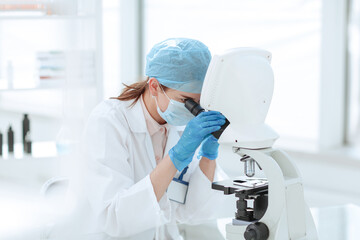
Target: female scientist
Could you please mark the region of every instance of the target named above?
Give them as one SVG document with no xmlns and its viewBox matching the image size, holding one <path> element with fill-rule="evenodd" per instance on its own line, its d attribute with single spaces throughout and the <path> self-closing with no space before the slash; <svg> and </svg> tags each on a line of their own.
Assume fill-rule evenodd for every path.
<svg viewBox="0 0 360 240">
<path fill-rule="evenodd" d="M 138 239 L 178 239 L 180 235 L 176 223 L 194 223 L 215 217 L 215 212 L 224 199 L 222 193 L 211 189 L 211 182 L 226 177 L 215 161 L 218 155 L 218 141 L 210 134 L 218 130 L 225 122 L 225 117 L 216 111 L 204 112 L 195 117 L 184 107 L 184 100 L 190 98 L 199 102 L 203 82 L 211 57 L 209 50 L 204 44 L 196 40 L 183 38 L 172 38 L 156 44 L 146 56 L 146 80 L 125 87 L 120 96 L 102 102 L 91 113 L 84 131 L 86 160 L 89 164 L 87 199 L 90 205 L 96 231 L 103 232 L 111 236 Z"/>
</svg>

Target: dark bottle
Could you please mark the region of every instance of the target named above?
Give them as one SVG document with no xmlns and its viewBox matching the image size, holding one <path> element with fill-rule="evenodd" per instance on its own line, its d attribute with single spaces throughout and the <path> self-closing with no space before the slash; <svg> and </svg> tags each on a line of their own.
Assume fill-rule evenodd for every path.
<svg viewBox="0 0 360 240">
<path fill-rule="evenodd" d="M 31 154 L 32 150 L 32 143 L 30 135 L 30 132 L 28 132 L 25 137 L 26 150 L 25 153 Z"/>
<path fill-rule="evenodd" d="M 7 133 L 8 137 L 8 151 L 9 153 L 13 153 L 14 151 L 14 133 L 11 127 L 10 125 Z"/>
<path fill-rule="evenodd" d="M 0 156 L 2 156 L 3 140 L 3 136 L 1 132 L 0 133 Z"/>
<path fill-rule="evenodd" d="M 22 122 L 22 129 L 23 133 L 22 131 L 23 148 L 24 152 L 28 152 L 26 150 L 27 146 L 26 141 L 26 137 L 27 133 L 30 131 L 30 122 L 28 116 L 28 114 L 24 114 L 24 118 Z"/>
</svg>

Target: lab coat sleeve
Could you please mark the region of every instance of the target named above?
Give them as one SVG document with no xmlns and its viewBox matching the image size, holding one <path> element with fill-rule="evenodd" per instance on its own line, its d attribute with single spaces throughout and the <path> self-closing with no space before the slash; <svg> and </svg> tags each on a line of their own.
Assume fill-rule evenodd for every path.
<svg viewBox="0 0 360 240">
<path fill-rule="evenodd" d="M 225 203 L 225 199 L 224 195 L 221 191 L 213 190 L 211 187 L 212 182 L 206 176 L 201 169 L 199 165 L 199 160 L 194 159 L 191 164 L 194 169 L 191 174 L 189 181 L 189 186 L 186 200 L 185 204 L 178 207 L 176 213 L 177 221 L 181 223 L 194 224 L 200 223 L 206 220 L 214 219 L 220 217 L 222 209 L 221 208 Z M 218 163 L 216 166 L 214 178 L 214 182 L 223 180 L 228 178 L 227 174 L 222 170 Z"/>
<path fill-rule="evenodd" d="M 118 119 L 119 115 L 108 113 L 95 114 L 95 116 L 90 116 L 84 135 L 84 145 L 83 149 L 84 155 L 88 164 L 87 185 L 87 197 L 100 229 L 108 235 L 118 237 L 128 237 L 166 223 L 170 221 L 170 205 L 169 200 L 164 197 L 158 203 L 149 175 L 135 183 L 134 181 L 133 170 L 128 162 L 129 154 L 126 147 L 128 143 L 126 137 L 129 131 L 128 127 L 124 119 Z"/>
</svg>

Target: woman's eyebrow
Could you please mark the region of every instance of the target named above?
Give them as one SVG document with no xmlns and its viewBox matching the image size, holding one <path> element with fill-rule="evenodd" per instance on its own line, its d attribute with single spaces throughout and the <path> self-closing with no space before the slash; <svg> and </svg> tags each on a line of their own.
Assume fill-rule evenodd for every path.
<svg viewBox="0 0 360 240">
<path fill-rule="evenodd" d="M 186 99 L 194 99 L 188 96 L 186 96 L 181 94 L 181 98 L 182 97 Z"/>
<path fill-rule="evenodd" d="M 184 99 L 192 99 L 194 101 L 198 103 L 201 101 L 188 96 L 185 96 L 181 94 L 182 97 L 184 97 Z"/>
</svg>

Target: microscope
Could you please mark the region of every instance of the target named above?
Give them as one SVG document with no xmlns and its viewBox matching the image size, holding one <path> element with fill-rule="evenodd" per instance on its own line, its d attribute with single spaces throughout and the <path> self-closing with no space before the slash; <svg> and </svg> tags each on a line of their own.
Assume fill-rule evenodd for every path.
<svg viewBox="0 0 360 240">
<path fill-rule="evenodd" d="M 254 48 L 235 48 L 213 57 L 206 74 L 201 94 L 200 105 L 190 100 L 185 102 L 185 106 L 195 115 L 205 110 L 215 110 L 221 112 L 228 120 L 221 129 L 213 134 L 219 140 L 219 144 L 229 146 L 233 153 L 238 155 L 240 161 L 244 163 L 244 176 L 233 179 L 212 183 L 212 189 L 222 191 L 227 195 L 234 194 L 237 199 L 235 217 L 232 222 L 226 225 L 226 238 L 230 240 L 244 239 L 249 240 L 263 240 L 267 239 L 274 240 L 318 240 L 316 228 L 309 209 L 304 199 L 302 180 L 294 161 L 283 150 L 271 148 L 278 137 L 277 133 L 264 123 L 272 97 L 274 85 L 274 78 L 271 66 L 271 52 Z M 256 166 L 265 174 L 266 178 L 254 178 Z"/>
</svg>

